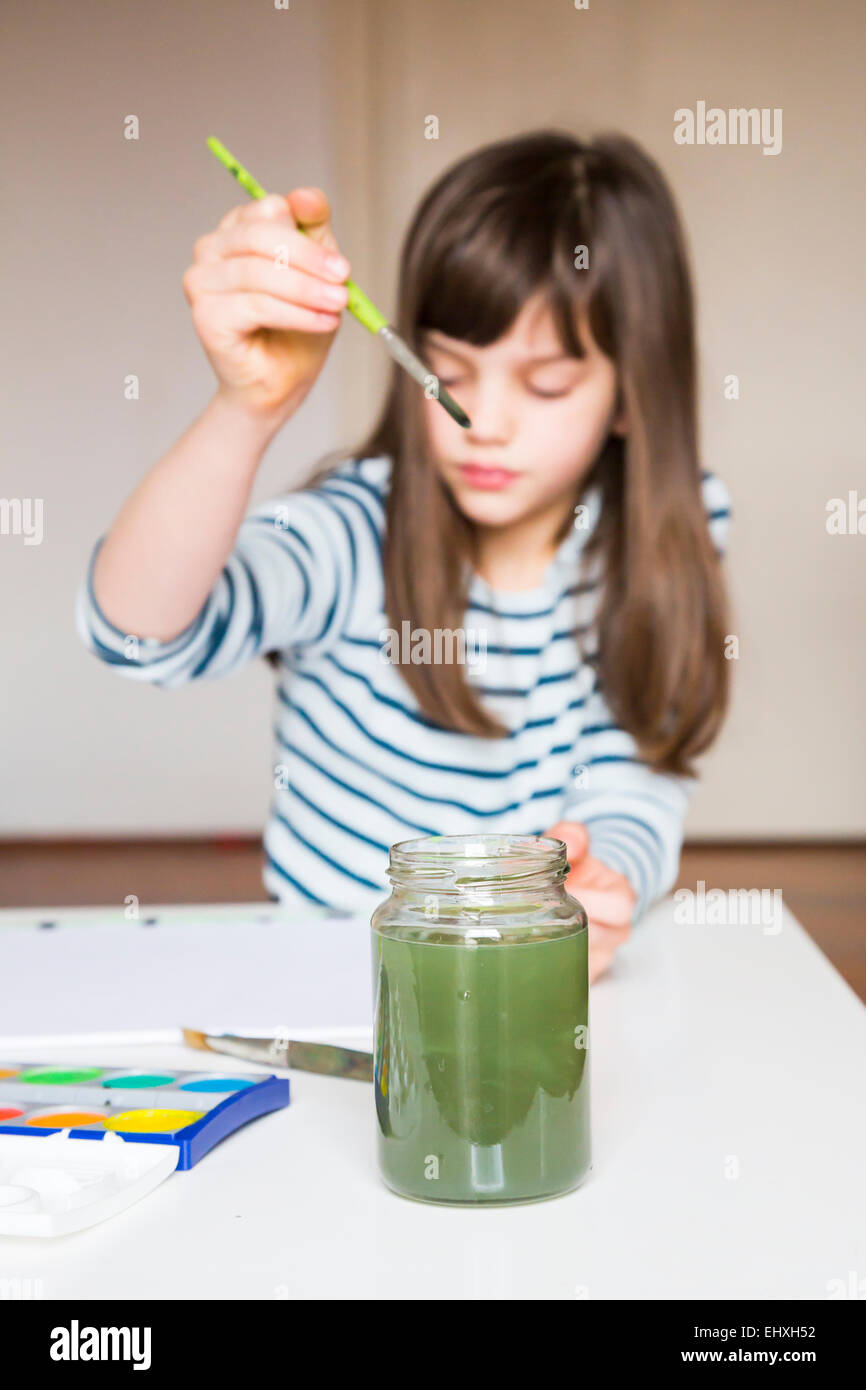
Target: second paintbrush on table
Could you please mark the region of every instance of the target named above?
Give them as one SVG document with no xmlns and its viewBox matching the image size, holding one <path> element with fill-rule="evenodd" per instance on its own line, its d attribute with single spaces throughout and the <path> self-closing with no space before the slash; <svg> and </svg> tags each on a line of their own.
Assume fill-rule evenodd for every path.
<svg viewBox="0 0 866 1390">
<path fill-rule="evenodd" d="M 202 1031 L 182 1028 L 183 1040 L 189 1046 L 271 1066 L 303 1070 L 320 1074 L 367 1081 L 373 1081 L 373 1053 L 323 1043 L 286 1039 L 280 1036 L 252 1037 L 226 1033 L 206 1033 Z"/>
</svg>

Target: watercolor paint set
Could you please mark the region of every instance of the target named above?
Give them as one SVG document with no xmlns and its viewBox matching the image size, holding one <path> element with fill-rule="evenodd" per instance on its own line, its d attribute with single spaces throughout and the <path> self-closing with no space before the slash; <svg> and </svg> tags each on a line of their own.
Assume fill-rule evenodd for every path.
<svg viewBox="0 0 866 1390">
<path fill-rule="evenodd" d="M 119 1213 L 155 1188 L 174 1171 L 189 1169 L 221 1140 L 252 1119 L 290 1104 L 289 1080 L 275 1076 L 54 1064 L 0 1063 L 0 1235 L 56 1236 L 78 1231 Z"/>
<path fill-rule="evenodd" d="M 196 1164 L 214 1145 L 249 1121 L 290 1103 L 289 1080 L 272 1075 L 224 1074 L 166 1070 L 157 1072 L 143 1068 L 0 1063 L 0 1139 L 13 1135 L 35 1137 L 65 1130 L 75 1140 L 100 1140 L 113 1132 L 129 1142 L 171 1145 L 179 1148 L 177 1170 L 187 1170 Z"/>
</svg>

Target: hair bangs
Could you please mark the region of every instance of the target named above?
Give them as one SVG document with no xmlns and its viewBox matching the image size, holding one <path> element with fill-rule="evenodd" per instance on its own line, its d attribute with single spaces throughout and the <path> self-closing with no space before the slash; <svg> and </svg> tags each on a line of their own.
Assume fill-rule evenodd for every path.
<svg viewBox="0 0 866 1390">
<path fill-rule="evenodd" d="M 548 279 L 550 266 L 549 234 L 539 225 L 516 237 L 512 211 L 505 203 L 482 216 L 461 239 L 443 239 L 438 256 L 429 263 L 429 273 L 415 315 L 415 331 L 435 329 L 450 337 L 484 348 L 507 334 L 528 299 Z"/>
</svg>

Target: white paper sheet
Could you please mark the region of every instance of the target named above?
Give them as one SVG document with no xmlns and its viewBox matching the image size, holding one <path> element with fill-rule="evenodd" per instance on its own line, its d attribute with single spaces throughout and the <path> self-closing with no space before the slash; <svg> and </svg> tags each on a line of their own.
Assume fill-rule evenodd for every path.
<svg viewBox="0 0 866 1390">
<path fill-rule="evenodd" d="M 58 912 L 46 914 L 61 923 L 49 930 L 23 926 L 5 929 L 0 921 L 0 1037 L 179 1027 L 260 1031 L 286 1027 L 293 1036 L 342 1037 L 370 1032 L 372 1017 L 371 933 L 367 919 L 266 921 L 236 915 L 230 920 L 182 922 L 153 910 L 156 926 L 125 920 L 120 912 L 111 920 L 95 921 L 77 913 L 74 926 Z"/>
</svg>

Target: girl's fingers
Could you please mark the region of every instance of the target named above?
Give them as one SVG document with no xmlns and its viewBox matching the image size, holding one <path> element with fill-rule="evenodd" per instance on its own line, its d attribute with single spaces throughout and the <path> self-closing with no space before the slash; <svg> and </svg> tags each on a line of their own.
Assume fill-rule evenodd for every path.
<svg viewBox="0 0 866 1390">
<path fill-rule="evenodd" d="M 594 953 L 590 951 L 589 964 L 589 984 L 591 985 L 607 971 L 613 959 L 613 952 L 603 952 L 597 951 Z"/>
<path fill-rule="evenodd" d="M 334 283 L 345 283 L 350 267 L 345 258 L 312 241 L 285 221 L 272 220 L 240 221 L 232 227 L 209 234 L 196 242 L 193 254 L 194 264 L 213 265 L 240 257 L 245 258 L 256 256 L 275 265 L 280 269 L 293 268 Z"/>
<path fill-rule="evenodd" d="M 630 926 L 617 926 L 597 921 L 593 919 L 589 922 L 590 948 L 595 944 L 596 949 L 603 947 L 614 950 L 626 940 L 630 933 Z"/>
<path fill-rule="evenodd" d="M 285 199 L 277 195 L 270 195 L 266 198 L 237 205 L 228 211 L 221 220 L 216 231 L 208 233 L 197 239 L 193 249 L 193 261 L 198 263 L 217 262 L 225 253 L 225 238 L 227 234 L 252 225 L 272 225 L 281 221 L 284 227 L 296 228 Z"/>
<path fill-rule="evenodd" d="M 589 843 L 589 836 L 585 826 L 581 823 L 563 821 L 556 823 L 546 834 L 551 837 L 561 839 L 566 845 L 569 864 L 579 861 L 586 856 Z"/>
<path fill-rule="evenodd" d="M 598 923 L 590 923 L 589 948 L 589 979 L 591 983 L 607 969 L 612 961 L 618 948 L 622 944 L 628 934 L 609 929 Z"/>
<path fill-rule="evenodd" d="M 228 211 L 218 224 L 218 231 L 226 231 L 236 226 L 244 217 L 248 210 L 249 204 L 242 204 L 234 207 Z"/>
<path fill-rule="evenodd" d="M 600 891 L 586 888 L 582 888 L 578 885 L 570 886 L 566 883 L 567 892 L 582 904 L 589 918 L 593 921 L 616 927 L 630 927 L 633 908 L 633 903 L 627 894 L 618 892 Z"/>
<path fill-rule="evenodd" d="M 255 199 L 244 202 L 229 210 L 220 223 L 219 230 L 229 229 L 239 224 L 255 221 L 279 219 L 287 220 L 294 225 L 287 199 L 277 194 L 271 194 L 262 199 Z"/>
<path fill-rule="evenodd" d="M 284 198 L 279 195 L 271 195 L 240 210 L 241 216 L 226 229 L 230 234 L 224 254 L 249 254 L 274 255 L 278 249 L 288 256 L 289 262 L 311 273 L 342 281 L 348 277 L 350 268 L 348 261 L 341 255 L 329 222 L 330 208 L 326 195 L 319 189 L 297 189 Z"/>
<path fill-rule="evenodd" d="M 239 293 L 226 302 L 228 307 L 220 322 L 220 328 L 241 333 L 249 333 L 261 328 L 309 333 L 334 333 L 341 322 L 339 313 L 312 310 L 298 304 L 287 302 L 272 295 L 257 293 Z"/>
<path fill-rule="evenodd" d="M 255 292 L 264 293 L 312 309 L 339 314 L 348 302 L 348 291 L 345 285 L 330 282 L 290 267 L 282 267 L 259 257 L 230 257 L 216 265 L 206 264 L 197 272 L 190 272 L 189 281 L 199 293 L 230 294 L 240 292 Z"/>
<path fill-rule="evenodd" d="M 293 189 L 287 198 L 290 211 L 295 220 L 315 242 L 331 249 L 336 249 L 336 240 L 330 225 L 331 211 L 329 201 L 323 190 L 314 187 Z"/>
</svg>

